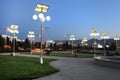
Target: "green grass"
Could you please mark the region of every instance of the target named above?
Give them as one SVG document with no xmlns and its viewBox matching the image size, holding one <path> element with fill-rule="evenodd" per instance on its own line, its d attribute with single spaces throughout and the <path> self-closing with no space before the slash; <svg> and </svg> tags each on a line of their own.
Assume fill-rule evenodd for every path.
<svg viewBox="0 0 120 80">
<path fill-rule="evenodd" d="M 52 53 L 51 56 L 55 56 L 66 57 L 75 57 L 75 54 L 69 53 Z M 79 53 L 81 54 L 77 54 L 78 56 L 78 58 L 93 58 L 93 54 Z"/>
<path fill-rule="evenodd" d="M 39 62 L 39 58 L 22 57 L 14 56 L 4 56 L 0 55 L 0 80 L 30 80 L 32 79 L 41 77 L 46 76 L 53 73 L 60 71 L 56 69 L 55 69 L 49 65 L 50 62 L 55 60 L 51 59 L 44 59 L 44 64 L 41 65 Z"/>
<path fill-rule="evenodd" d="M 75 52 L 74 54 L 70 53 L 52 53 L 51 56 L 55 56 L 64 57 L 75 57 Z M 78 53 L 77 56 L 79 58 L 93 58 L 94 56 L 94 54 L 88 53 Z M 103 54 L 96 54 L 96 56 L 103 56 Z"/>
<path fill-rule="evenodd" d="M 54 56 L 65 57 L 75 57 L 75 52 L 74 54 L 70 53 L 51 53 L 50 56 Z M 94 54 L 90 53 L 78 53 L 77 56 L 78 54 L 78 58 L 93 58 L 94 56 Z M 40 55 L 40 53 L 33 53 L 33 55 Z M 103 56 L 103 54 L 96 54 L 96 56 Z M 21 53 L 24 54 L 30 54 L 30 52 L 26 52 L 28 53 Z M 43 55 L 45 55 L 44 53 Z"/>
</svg>

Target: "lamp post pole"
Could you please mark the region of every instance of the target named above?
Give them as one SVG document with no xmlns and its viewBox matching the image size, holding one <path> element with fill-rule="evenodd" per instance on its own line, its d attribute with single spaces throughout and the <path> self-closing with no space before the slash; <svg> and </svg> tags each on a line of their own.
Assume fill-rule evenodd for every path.
<svg viewBox="0 0 120 80">
<path fill-rule="evenodd" d="M 72 41 L 72 55 L 73 53 L 73 39 Z"/>
<path fill-rule="evenodd" d="M 101 37 L 104 41 L 104 56 L 106 56 L 105 50 L 106 46 L 105 42 L 106 44 L 106 39 L 110 38 L 109 37 L 107 32 L 103 32 L 102 37 Z"/>
<path fill-rule="evenodd" d="M 13 40 L 14 40 L 13 43 L 14 41 L 13 48 L 13 55 L 15 55 L 15 32 L 12 34 L 14 35 Z"/>
<path fill-rule="evenodd" d="M 36 20 L 38 20 L 36 19 L 39 17 L 41 25 L 40 28 L 40 50 L 41 48 L 40 53 L 40 64 L 43 64 L 43 59 L 42 52 L 43 54 L 42 45 L 42 38 L 43 32 L 42 34 L 43 28 L 43 23 L 45 20 L 44 13 L 46 13 L 47 12 L 49 7 L 45 5 L 39 4 L 38 3 L 35 9 L 35 11 L 41 13 L 39 15 L 37 18 L 37 15 L 33 15 L 33 19 Z M 50 20 L 50 16 L 47 16 L 46 19 L 47 20 L 49 21 Z"/>
<path fill-rule="evenodd" d="M 32 53 L 32 45 L 34 44 L 32 44 L 35 36 L 33 31 L 29 31 L 28 36 L 30 40 L 31 44 L 31 55 Z"/>
<path fill-rule="evenodd" d="M 5 45 L 7 45 L 7 41 L 8 33 L 10 30 L 7 26 L 5 29 L 6 38 L 5 36 Z"/>
<path fill-rule="evenodd" d="M 10 28 L 10 32 L 13 33 L 13 51 L 12 55 L 15 56 L 15 42 L 16 38 L 15 37 L 15 33 L 19 33 L 18 30 L 18 25 L 11 25 Z"/>
<path fill-rule="evenodd" d="M 81 40 L 82 47 L 82 51 L 83 49 L 83 45 L 84 47 L 86 43 L 87 45 L 87 38 L 84 37 L 82 41 Z"/>
<path fill-rule="evenodd" d="M 105 50 L 106 46 L 105 44 L 106 42 L 104 38 L 104 56 L 106 56 Z"/>
<path fill-rule="evenodd" d="M 44 27 L 44 29 L 46 32 L 46 46 L 45 44 L 46 48 L 48 48 L 47 39 L 48 41 L 48 31 L 49 27 Z"/>
<path fill-rule="evenodd" d="M 75 35 L 70 35 L 70 39 L 72 42 L 72 55 L 73 53 L 73 42 L 75 39 Z"/>
<path fill-rule="evenodd" d="M 40 31 L 40 41 L 41 43 L 40 48 L 41 52 L 40 57 L 40 63 L 43 64 L 43 60 L 42 51 L 43 53 L 42 46 L 42 35 L 43 27 L 43 23 L 41 19 L 40 20 L 41 24 Z"/>
<path fill-rule="evenodd" d="M 43 27 L 43 23 L 40 19 L 41 24 L 40 31 L 40 35 L 41 47 L 40 47 L 42 51 L 42 39 L 43 33 L 42 35 Z M 42 54 L 41 55 L 42 57 Z"/>
<path fill-rule="evenodd" d="M 95 51 L 97 45 L 96 41 L 96 37 L 99 36 L 99 33 L 97 33 L 97 29 L 95 28 L 93 28 L 90 34 L 90 36 L 94 36 L 94 40 L 93 47 L 94 49 L 93 50 L 94 58 L 96 56 Z"/>
<path fill-rule="evenodd" d="M 118 49 L 118 42 L 116 41 L 120 40 L 118 35 L 116 35 L 115 34 L 114 39 L 116 42 L 116 53 Z"/>
<path fill-rule="evenodd" d="M 93 51 L 94 57 L 96 56 L 95 51 L 97 43 L 96 42 L 96 36 L 94 36 L 94 45 L 93 43 L 94 49 Z"/>
</svg>

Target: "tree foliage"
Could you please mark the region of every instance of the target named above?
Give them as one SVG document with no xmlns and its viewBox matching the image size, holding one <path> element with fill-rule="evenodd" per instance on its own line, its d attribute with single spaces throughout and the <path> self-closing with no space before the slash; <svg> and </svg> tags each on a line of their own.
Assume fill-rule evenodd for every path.
<svg viewBox="0 0 120 80">
<path fill-rule="evenodd" d="M 29 38 L 26 38 L 24 44 L 23 43 L 24 46 L 23 47 L 25 50 L 30 48 L 30 43 L 28 39 Z"/>
<path fill-rule="evenodd" d="M 116 44 L 115 43 L 111 43 L 109 49 L 112 50 L 116 50 Z"/>
<path fill-rule="evenodd" d="M 4 50 L 5 39 L 0 35 L 0 52 L 3 52 Z"/>
</svg>

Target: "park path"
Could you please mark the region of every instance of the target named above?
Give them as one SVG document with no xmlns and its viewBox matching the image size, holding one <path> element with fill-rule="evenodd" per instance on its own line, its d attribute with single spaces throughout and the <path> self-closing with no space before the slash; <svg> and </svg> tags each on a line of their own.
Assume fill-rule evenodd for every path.
<svg viewBox="0 0 120 80">
<path fill-rule="evenodd" d="M 72 58 L 58 57 L 54 57 L 59 60 L 50 63 L 50 65 L 51 65 L 56 68 L 60 69 L 60 72 L 59 72 L 55 74 L 50 75 L 42 78 L 36 79 L 34 80 L 120 80 L 120 69 L 116 69 L 108 67 L 102 66 L 97 65 L 93 63 L 93 59 L 91 58 Z"/>
<path fill-rule="evenodd" d="M 60 72 L 53 74 L 51 74 L 51 75 L 36 79 L 33 80 L 120 80 L 120 69 L 108 67 L 97 65 L 93 63 L 93 59 L 91 58 L 73 58 L 59 57 L 45 56 L 45 58 L 52 58 L 57 59 L 59 60 L 50 63 L 50 65 L 51 65 L 56 68 L 60 69 Z M 27 55 L 19 54 L 18 56 L 36 57 L 40 57 L 37 55 Z"/>
</svg>

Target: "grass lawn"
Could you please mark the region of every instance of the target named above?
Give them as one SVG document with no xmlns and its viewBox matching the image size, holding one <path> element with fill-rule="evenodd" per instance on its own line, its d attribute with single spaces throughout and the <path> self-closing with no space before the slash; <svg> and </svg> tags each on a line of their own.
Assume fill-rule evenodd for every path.
<svg viewBox="0 0 120 80">
<path fill-rule="evenodd" d="M 70 53 L 51 53 L 50 56 L 54 56 L 65 57 L 75 57 L 75 52 L 74 54 Z M 93 58 L 94 56 L 94 54 L 88 53 L 81 53 L 77 54 L 78 56 L 78 58 Z M 30 52 L 24 52 L 21 54 L 30 54 Z M 33 53 L 33 55 L 40 55 L 40 53 Z M 96 56 L 103 56 L 103 54 L 96 54 Z M 45 55 L 45 54 L 46 53 L 42 54 Z"/>
<path fill-rule="evenodd" d="M 41 65 L 39 62 L 39 58 L 22 57 L 18 56 L 6 56 L 0 55 L 0 80 L 29 80 L 41 77 L 46 76 L 53 73 L 60 71 L 56 69 L 55 69 L 48 64 L 52 61 L 54 61 L 54 59 L 44 59 L 44 64 Z"/>
<path fill-rule="evenodd" d="M 75 57 L 75 54 L 69 53 L 52 53 L 51 56 L 55 56 L 66 57 Z M 79 55 L 76 57 L 81 58 L 93 58 L 93 54 L 92 54 L 81 53 L 76 55 Z"/>
<path fill-rule="evenodd" d="M 69 53 L 51 53 L 50 56 L 54 56 L 65 57 L 75 57 L 75 54 Z M 93 58 L 93 54 L 84 53 L 80 53 L 79 55 L 78 53 L 78 58 Z M 21 54 L 30 54 L 30 52 L 24 52 Z M 33 53 L 33 55 L 40 55 L 40 53 Z M 46 53 L 42 54 L 45 55 L 45 54 Z"/>
<path fill-rule="evenodd" d="M 70 53 L 51 53 L 50 56 L 54 56 L 65 57 L 75 57 L 75 52 L 74 54 Z M 78 58 L 93 58 L 94 56 L 94 54 L 88 53 L 78 53 L 77 56 L 78 54 Z M 33 53 L 33 55 L 40 55 L 40 53 Z M 96 54 L 96 56 L 103 56 L 103 54 Z M 30 54 L 30 52 L 26 52 L 26 53 L 23 52 L 22 54 Z M 45 54 L 46 53 L 42 54 L 45 55 Z"/>
</svg>

